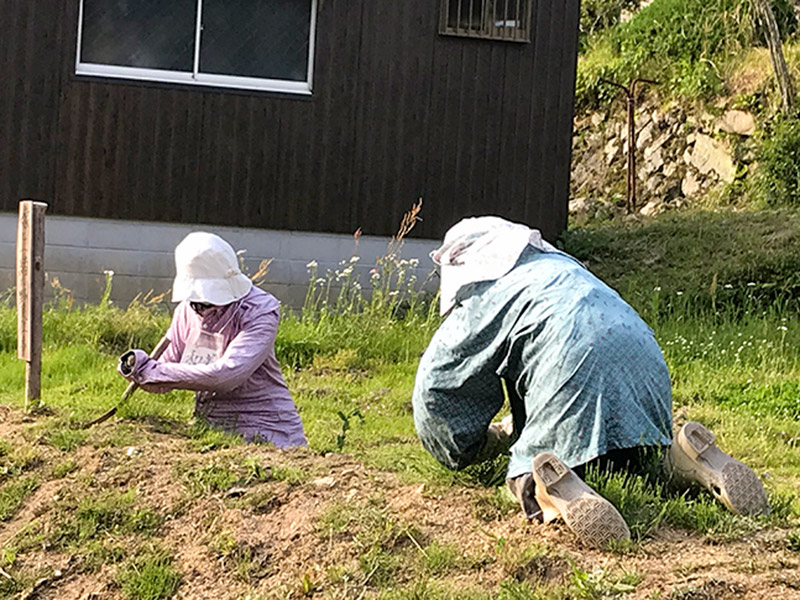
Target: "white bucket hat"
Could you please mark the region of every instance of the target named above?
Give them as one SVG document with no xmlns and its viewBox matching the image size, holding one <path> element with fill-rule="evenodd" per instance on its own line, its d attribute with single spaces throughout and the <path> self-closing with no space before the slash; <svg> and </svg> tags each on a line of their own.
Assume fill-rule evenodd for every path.
<svg viewBox="0 0 800 600">
<path fill-rule="evenodd" d="M 443 245 L 430 254 L 433 262 L 441 267 L 440 302 L 440 313 L 444 316 L 455 304 L 458 290 L 465 285 L 482 281 L 498 280 L 513 268 L 526 246 L 530 245 L 544 252 L 560 252 L 543 239 L 539 230 L 532 229 L 525 225 L 511 222 L 496 216 L 465 218 L 449 229 L 444 238 Z"/>
<path fill-rule="evenodd" d="M 173 302 L 187 301 L 208 303 L 216 305 L 225 305 L 240 299 L 250 291 L 253 282 L 240 271 L 236 254 L 231 246 L 219 236 L 204 232 L 194 232 L 186 236 L 175 249 L 176 276 L 174 281 L 172 298 Z"/>
</svg>

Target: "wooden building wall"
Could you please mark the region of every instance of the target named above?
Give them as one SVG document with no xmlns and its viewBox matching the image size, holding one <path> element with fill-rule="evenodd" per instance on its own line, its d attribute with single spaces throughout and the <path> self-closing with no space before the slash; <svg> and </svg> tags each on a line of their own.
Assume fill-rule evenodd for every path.
<svg viewBox="0 0 800 600">
<path fill-rule="evenodd" d="M 566 223 L 579 0 L 534 0 L 532 44 L 447 37 L 437 34 L 439 0 L 322 0 L 318 16 L 313 97 L 307 97 L 79 77 L 74 74 L 78 10 L 78 0 L 4 0 L 0 58 L 0 210 L 15 210 L 19 198 L 31 197 L 51 202 L 50 214 L 233 225 L 279 229 L 350 233 L 361 226 L 366 234 L 393 234 L 402 215 L 420 195 L 424 198 L 423 219 L 414 236 L 437 238 L 456 220 L 468 215 L 497 214 L 541 228 L 549 238 L 558 234 Z"/>
</svg>

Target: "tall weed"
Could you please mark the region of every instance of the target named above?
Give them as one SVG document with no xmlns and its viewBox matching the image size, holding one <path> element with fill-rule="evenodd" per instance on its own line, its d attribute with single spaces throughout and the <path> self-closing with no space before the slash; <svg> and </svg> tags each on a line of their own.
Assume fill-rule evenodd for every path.
<svg viewBox="0 0 800 600">
<path fill-rule="evenodd" d="M 389 361 L 407 360 L 421 353 L 439 322 L 435 299 L 426 289 L 428 280 L 419 281 L 417 259 L 406 260 L 401 257 L 404 239 L 419 219 L 421 201 L 405 215 L 384 256 L 380 257 L 369 272 L 369 284 L 362 283 L 359 276 L 358 231 L 355 237 L 356 246 L 353 257 L 341 261 L 338 269 L 320 275 L 316 261 L 309 262 L 310 281 L 303 307 L 299 314 L 290 312 L 284 316 L 275 348 L 284 364 L 309 365 L 315 354 L 333 354 L 343 349 L 354 349 L 361 360 L 380 358 Z"/>
<path fill-rule="evenodd" d="M 62 287 L 56 277 L 49 282 L 56 298 L 46 306 L 42 315 L 44 348 L 54 348 L 78 345 L 88 345 L 112 354 L 118 354 L 131 347 L 152 348 L 163 334 L 169 324 L 170 316 L 163 296 L 139 296 L 126 307 L 120 307 L 109 302 L 114 273 L 107 270 L 104 293 L 99 304 L 74 305 L 70 291 Z M 10 298 L 4 303 L 0 303 L 0 353 L 16 351 L 16 313 Z"/>
</svg>

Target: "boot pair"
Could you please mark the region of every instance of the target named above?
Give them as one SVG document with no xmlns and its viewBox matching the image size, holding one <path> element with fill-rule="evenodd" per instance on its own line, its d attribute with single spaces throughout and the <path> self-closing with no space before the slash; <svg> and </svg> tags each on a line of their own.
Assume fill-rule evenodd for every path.
<svg viewBox="0 0 800 600">
<path fill-rule="evenodd" d="M 598 494 L 552 453 L 542 453 L 534 457 L 532 475 L 535 499 L 541 510 L 543 522 L 548 522 L 560 517 L 583 543 L 591 547 L 606 547 L 610 542 L 630 539 L 630 531 L 622 516 L 610 502 Z M 769 514 L 769 504 L 761 482 L 752 470 L 716 448 L 714 435 L 699 423 L 691 422 L 681 428 L 668 453 L 668 464 L 674 477 L 683 483 L 697 483 L 706 488 L 733 513 L 741 515 Z"/>
</svg>

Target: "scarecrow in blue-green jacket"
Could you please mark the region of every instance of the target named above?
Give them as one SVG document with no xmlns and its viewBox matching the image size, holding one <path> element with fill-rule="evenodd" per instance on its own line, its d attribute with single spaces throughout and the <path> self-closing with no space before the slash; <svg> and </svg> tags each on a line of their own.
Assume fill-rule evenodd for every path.
<svg viewBox="0 0 800 600">
<path fill-rule="evenodd" d="M 441 268 L 441 313 L 446 316 L 419 363 L 413 397 L 415 423 L 422 444 L 441 464 L 456 470 L 510 450 L 507 482 L 530 520 L 549 521 L 561 517 L 586 544 L 594 546 L 629 537 L 629 529 L 615 507 L 588 487 L 582 479 L 586 466 L 643 473 L 660 459 L 683 479 L 702 483 L 735 512 L 749 515 L 769 511 L 762 485 L 750 469 L 717 450 L 712 433 L 698 423 L 685 424 L 673 445 L 670 377 L 652 330 L 618 294 L 589 272 L 580 262 L 544 241 L 538 231 L 495 217 L 467 218 L 450 229 L 432 258 Z M 491 424 L 508 396 L 511 414 L 500 424 Z"/>
</svg>

